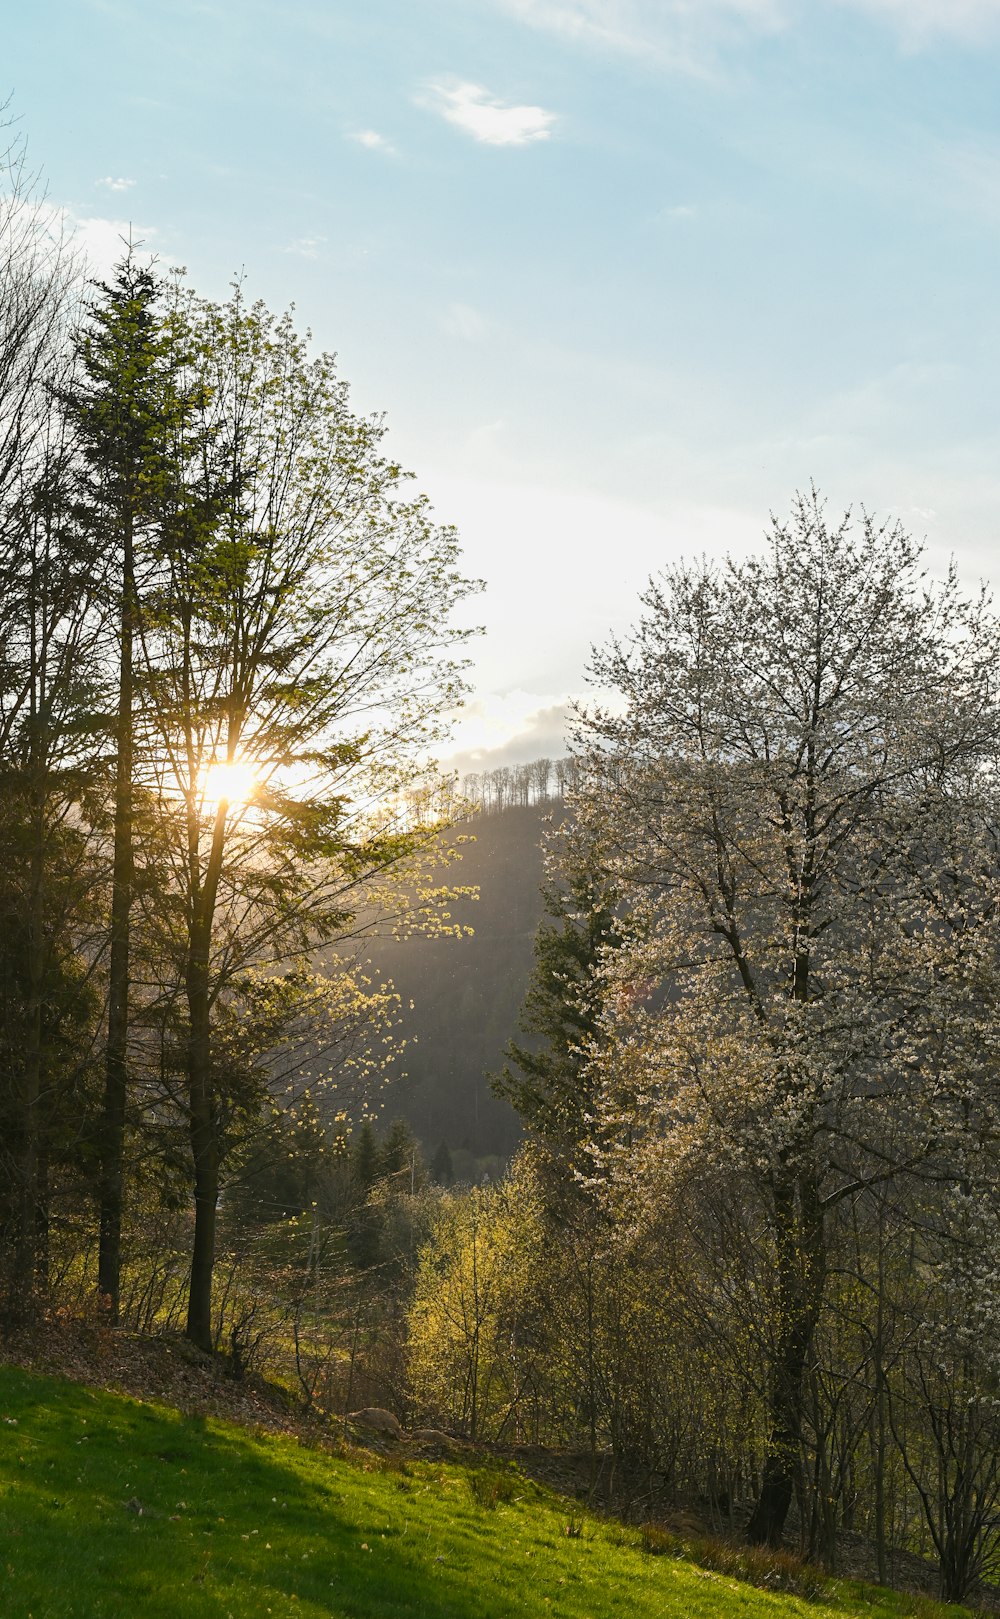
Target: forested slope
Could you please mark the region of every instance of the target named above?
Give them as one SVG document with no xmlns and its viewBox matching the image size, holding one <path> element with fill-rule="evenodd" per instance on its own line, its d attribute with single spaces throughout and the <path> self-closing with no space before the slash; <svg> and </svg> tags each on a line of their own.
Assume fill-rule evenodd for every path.
<svg viewBox="0 0 1000 1619">
<path fill-rule="evenodd" d="M 474 929 L 472 937 L 435 939 L 418 936 L 403 940 L 379 939 L 368 948 L 374 968 L 392 979 L 404 1002 L 402 1032 L 410 1042 L 404 1066 L 408 1075 L 385 1094 L 385 1114 L 406 1118 L 430 1156 L 445 1141 L 462 1176 L 472 1171 L 466 1153 L 476 1160 L 509 1156 L 520 1138 L 520 1125 L 511 1107 L 492 1093 L 488 1075 L 502 1064 L 504 1046 L 515 1032 L 532 964 L 533 941 L 541 917 L 542 837 L 563 811 L 556 800 L 482 814 L 461 831 L 475 839 L 464 844 L 461 865 L 453 868 L 456 883 L 479 886 L 479 899 L 456 901 L 452 918 Z"/>
</svg>

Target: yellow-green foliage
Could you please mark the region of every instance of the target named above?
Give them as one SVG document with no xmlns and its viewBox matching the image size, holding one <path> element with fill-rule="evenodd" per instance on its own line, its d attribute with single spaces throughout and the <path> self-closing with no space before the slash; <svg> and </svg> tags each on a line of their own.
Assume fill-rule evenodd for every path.
<svg viewBox="0 0 1000 1619">
<path fill-rule="evenodd" d="M 541 1238 L 537 1201 L 529 1181 L 510 1177 L 498 1186 L 444 1195 L 437 1206 L 429 1239 L 421 1252 L 410 1319 L 411 1382 L 415 1401 L 426 1418 L 456 1424 L 473 1437 L 495 1437 L 504 1427 L 534 1354 L 527 1327 L 537 1308 L 530 1289 L 534 1261 Z"/>
<path fill-rule="evenodd" d="M 694 1300 L 683 1244 L 658 1230 L 653 1240 L 616 1231 L 584 1197 L 561 1213 L 555 1237 L 543 1218 L 540 1192 L 530 1162 L 521 1159 L 503 1184 L 448 1194 L 437 1205 L 429 1238 L 421 1252 L 409 1324 L 411 1388 L 421 1419 L 484 1438 L 529 1439 L 558 1443 L 613 1445 L 620 1456 L 670 1458 L 672 1484 L 699 1492 L 714 1457 L 751 1454 L 760 1432 L 750 1347 L 741 1334 L 728 1346 L 715 1328 L 712 1295 Z"/>
</svg>

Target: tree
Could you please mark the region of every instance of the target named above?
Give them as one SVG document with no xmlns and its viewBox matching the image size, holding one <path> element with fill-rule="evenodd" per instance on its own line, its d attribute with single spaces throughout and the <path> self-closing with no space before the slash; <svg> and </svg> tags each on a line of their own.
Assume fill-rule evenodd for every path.
<svg viewBox="0 0 1000 1619">
<path fill-rule="evenodd" d="M 13 1292 L 25 1303 L 35 1280 L 47 1210 L 43 1190 L 47 1123 L 64 1104 L 70 1074 L 81 1075 L 91 1059 L 92 1010 L 79 951 L 95 923 L 92 891 L 100 873 L 87 812 L 90 774 L 101 745 L 94 716 L 100 696 L 98 642 L 100 626 L 92 554 L 73 519 L 67 479 L 68 445 L 56 418 L 43 450 L 38 445 L 19 500 L 8 503 L 0 539 L 0 643 L 0 783 L 3 795 L 0 835 L 7 971 L 4 976 L 8 1052 L 7 1077 L 17 1102 L 7 1144 L 12 1153 L 10 1184 L 18 1188 Z M 74 1022 L 81 1042 L 75 1061 L 69 1062 L 57 1030 Z"/>
<path fill-rule="evenodd" d="M 15 141 L 0 157 L 4 185 L 0 203 L 0 778 L 3 800 L 0 829 L 4 923 L 3 1013 L 6 1072 L 4 1160 L 11 1192 L 14 1259 L 12 1301 L 25 1308 L 45 1258 L 47 1130 L 87 1061 L 89 1005 L 82 990 L 71 1016 L 72 986 L 78 982 L 78 927 L 94 877 L 84 800 L 86 762 L 93 759 L 98 617 L 95 607 L 95 562 L 75 518 L 70 497 L 74 444 L 55 399 L 67 373 L 66 331 L 73 291 L 74 261 L 47 227 L 35 178 L 28 172 L 23 144 Z M 58 1034 L 79 1015 L 80 1061 L 69 1065 Z"/>
<path fill-rule="evenodd" d="M 378 1149 L 377 1160 L 379 1179 L 394 1181 L 396 1191 L 414 1192 L 423 1188 L 425 1173 L 418 1143 L 404 1120 L 397 1118 L 392 1121 Z"/>
<path fill-rule="evenodd" d="M 45 207 L 39 176 L 30 169 L 25 142 L 11 132 L 6 105 L 0 107 L 0 134 L 10 137 L 0 153 L 0 446 L 0 503 L 9 492 L 22 489 L 33 464 L 34 453 L 51 428 L 50 388 L 64 368 L 67 323 L 71 313 L 78 268 L 72 253 Z"/>
<path fill-rule="evenodd" d="M 101 284 L 76 339 L 78 376 L 62 396 L 76 429 L 82 465 L 82 511 L 92 539 L 104 557 L 105 609 L 117 649 L 112 737 L 113 762 L 112 863 L 108 965 L 108 1021 L 100 1153 L 98 1289 L 116 1319 L 119 1293 L 128 1063 L 131 934 L 135 876 L 134 861 L 137 774 L 136 743 L 136 655 L 141 595 L 169 522 L 182 502 L 183 466 L 178 464 L 177 447 L 194 402 L 178 392 L 178 379 L 185 357 L 178 347 L 179 329 L 164 310 L 164 285 L 150 267 L 139 264 L 129 250 L 109 284 Z"/>
<path fill-rule="evenodd" d="M 455 1176 L 450 1150 L 447 1141 L 443 1139 L 436 1150 L 431 1161 L 430 1170 L 430 1176 L 433 1184 L 447 1188 L 454 1184 Z"/>
<path fill-rule="evenodd" d="M 963 600 L 953 573 L 937 586 L 920 573 L 919 550 L 900 527 L 847 518 L 831 527 L 816 493 L 797 499 L 789 523 L 773 522 L 765 556 L 669 568 L 642 598 L 648 612 L 627 644 L 615 642 L 593 662 L 594 681 L 618 693 L 620 708 L 591 710 L 579 718 L 576 808 L 581 838 L 596 847 L 627 910 L 627 941 L 608 963 L 595 1075 L 603 1084 L 603 1127 L 621 1146 L 599 1165 L 607 1176 L 660 1187 L 695 1164 L 708 1183 L 723 1165 L 741 1177 L 744 1210 L 770 1248 L 773 1292 L 765 1390 L 770 1431 L 748 1534 L 753 1541 L 779 1541 L 792 1494 L 802 1439 L 804 1378 L 827 1285 L 829 1231 L 838 1211 L 940 1147 L 942 1123 L 938 1094 L 961 1088 L 938 1022 L 914 1033 L 914 1016 L 930 985 L 957 1012 L 955 974 L 928 962 L 928 939 L 954 964 L 968 944 L 975 857 L 952 862 L 989 825 L 997 716 L 993 690 L 999 635 L 985 599 Z"/>
<path fill-rule="evenodd" d="M 555 1164 L 563 1184 L 582 1169 L 591 1137 L 595 1098 L 592 1090 L 590 1060 L 601 1017 L 597 974 L 605 955 L 620 943 L 609 886 L 594 862 L 581 861 L 566 834 L 550 848 L 550 879 L 543 890 L 546 921 L 540 926 L 534 946 L 535 964 L 519 1025 L 532 1044 L 512 1040 L 507 1046 L 508 1066 L 493 1080 L 496 1091 L 510 1101 L 550 1162 Z"/>
<path fill-rule="evenodd" d="M 185 322 L 192 370 L 183 392 L 199 402 L 199 415 L 178 425 L 173 453 L 183 467 L 194 467 L 197 444 L 200 481 L 189 477 L 141 616 L 142 654 L 160 820 L 172 870 L 174 898 L 165 949 L 174 953 L 186 1018 L 186 1078 L 196 1215 L 187 1333 L 204 1348 L 211 1343 L 211 1290 L 220 1166 L 217 1097 L 213 1080 L 213 1017 L 246 965 L 284 958 L 344 934 L 381 873 L 398 866 L 429 840 L 429 829 L 404 823 L 404 793 L 462 689 L 461 668 L 449 651 L 468 634 L 449 625 L 450 610 L 472 587 L 457 573 L 457 537 L 433 524 L 425 501 L 400 499 L 401 469 L 381 454 L 382 423 L 353 416 L 330 355 L 310 359 L 288 320 L 246 304 L 238 288 L 224 308 L 189 298 L 175 305 L 174 319 Z"/>
<path fill-rule="evenodd" d="M 439 1193 L 433 1206 L 430 1232 L 419 1253 L 409 1316 L 409 1351 L 412 1386 L 417 1406 L 429 1421 L 457 1427 L 472 1440 L 502 1438 L 537 1360 L 537 1335 L 524 1330 L 535 1314 L 531 1285 L 531 1258 L 542 1240 L 530 1181 L 512 1177 L 499 1186 Z"/>
</svg>

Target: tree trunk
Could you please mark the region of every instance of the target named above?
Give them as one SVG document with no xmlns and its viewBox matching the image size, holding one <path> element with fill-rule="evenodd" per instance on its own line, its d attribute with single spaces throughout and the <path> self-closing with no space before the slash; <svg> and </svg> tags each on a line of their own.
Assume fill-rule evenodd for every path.
<svg viewBox="0 0 1000 1619">
<path fill-rule="evenodd" d="M 208 967 L 211 923 L 201 917 L 192 928 L 187 976 L 187 990 L 190 1026 L 188 1065 L 190 1128 L 194 1168 L 195 1222 L 186 1334 L 200 1349 L 213 1352 L 212 1297 L 220 1160 L 216 1115 L 210 1069 L 210 1012 Z"/>
<path fill-rule="evenodd" d="M 43 774 L 42 704 L 40 694 L 44 681 L 44 654 L 36 633 L 38 605 L 33 590 L 30 606 L 31 644 L 31 670 L 29 784 L 30 846 L 28 869 L 26 978 L 27 982 L 25 1044 L 22 1071 L 20 1118 L 21 1140 L 12 1305 L 15 1316 L 28 1317 L 37 1280 L 36 1271 L 38 1244 L 39 1169 L 42 1126 L 44 988 L 46 951 L 45 930 L 45 812 Z"/>
<path fill-rule="evenodd" d="M 203 886 L 198 881 L 198 824 L 193 808 L 189 806 L 189 834 L 192 863 L 192 913 L 187 952 L 186 985 L 189 1018 L 188 1083 L 189 1116 L 194 1170 L 195 1223 L 186 1335 L 207 1353 L 213 1352 L 212 1295 L 221 1158 L 216 1101 L 211 1065 L 211 1030 L 210 959 L 216 900 L 224 855 L 227 806 L 220 801 L 216 814 Z"/>
<path fill-rule="evenodd" d="M 825 1277 L 822 1211 L 814 1183 L 808 1175 L 775 1188 L 775 1219 L 777 1246 L 779 1330 L 769 1396 L 771 1430 L 764 1462 L 760 1491 L 745 1532 L 750 1544 L 780 1546 L 794 1489 L 800 1459 L 801 1427 L 805 1394 L 805 1373 L 814 1338 Z"/>
<path fill-rule="evenodd" d="M 124 1168 L 124 1138 L 127 1094 L 127 1049 L 130 973 L 130 920 L 133 880 L 133 720 L 134 563 L 131 516 L 125 523 L 118 711 L 116 729 L 116 766 L 109 983 L 109 1000 L 104 1099 L 101 1124 L 98 1287 L 113 1322 L 117 1322 L 119 1309 Z"/>
<path fill-rule="evenodd" d="M 42 1090 L 43 946 L 41 935 L 41 891 L 33 872 L 29 922 L 27 1022 L 21 1093 L 21 1144 L 16 1247 L 15 1251 L 13 1308 L 16 1315 L 25 1316 L 30 1313 L 32 1294 L 36 1283 Z"/>
</svg>

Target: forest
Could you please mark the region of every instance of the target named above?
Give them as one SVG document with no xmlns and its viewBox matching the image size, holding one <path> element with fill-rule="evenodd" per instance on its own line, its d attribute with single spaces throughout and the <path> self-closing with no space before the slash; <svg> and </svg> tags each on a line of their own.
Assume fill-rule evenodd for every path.
<svg viewBox="0 0 1000 1619">
<path fill-rule="evenodd" d="M 104 1334 L 180 1337 L 234 1381 L 277 1376 L 303 1409 L 340 1418 L 364 1405 L 486 1447 L 533 1445 L 578 1458 L 590 1498 L 633 1513 L 695 1511 L 709 1532 L 798 1553 L 832 1572 L 862 1542 L 881 1584 L 904 1583 L 916 1559 L 933 1565 L 945 1600 L 980 1599 L 1000 1570 L 1000 774 L 1000 622 L 987 594 L 931 572 L 904 527 L 858 510 L 836 518 L 810 486 L 750 556 L 670 564 L 651 579 L 632 631 L 597 648 L 564 758 L 442 779 L 433 762 L 465 690 L 468 597 L 459 543 L 387 452 L 381 418 L 356 415 L 334 361 L 236 284 L 220 304 L 128 250 L 107 282 L 89 282 L 16 184 L 0 216 L 0 1316 L 7 1341 L 27 1343 L 57 1317 L 98 1323 Z M 445 981 L 467 951 L 480 985 L 460 1014 Z M 494 943 L 477 958 L 477 906 Z"/>
</svg>

